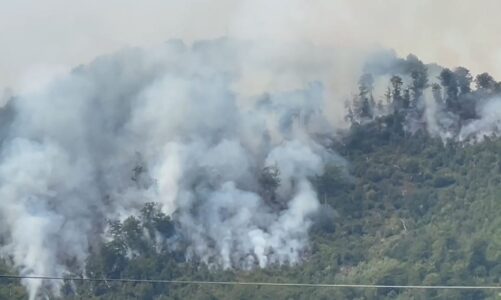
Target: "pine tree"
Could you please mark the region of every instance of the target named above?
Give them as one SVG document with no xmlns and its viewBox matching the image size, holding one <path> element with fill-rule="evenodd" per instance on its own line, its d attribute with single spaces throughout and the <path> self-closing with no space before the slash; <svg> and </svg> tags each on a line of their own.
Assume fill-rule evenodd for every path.
<svg viewBox="0 0 501 300">
<path fill-rule="evenodd" d="M 391 95 L 392 97 L 392 105 L 395 113 L 399 113 L 403 108 L 404 107 L 402 93 L 401 95 L 401 90 L 403 83 L 401 77 L 400 77 L 396 75 L 392 76 L 390 80 L 392 87 Z"/>
</svg>

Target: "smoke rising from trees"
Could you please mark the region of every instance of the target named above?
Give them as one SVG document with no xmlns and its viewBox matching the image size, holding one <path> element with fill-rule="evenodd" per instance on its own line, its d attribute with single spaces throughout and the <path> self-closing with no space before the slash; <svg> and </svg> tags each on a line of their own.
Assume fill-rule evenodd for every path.
<svg viewBox="0 0 501 300">
<path fill-rule="evenodd" d="M 145 233 L 149 238 L 174 249 L 182 248 L 185 259 L 201 261 L 211 267 L 248 269 L 276 264 L 295 264 L 301 261 L 308 250 L 308 231 L 319 217 L 321 206 L 312 181 L 332 165 L 345 166 L 346 162 L 330 149 L 338 133 L 333 125 L 341 112 L 330 113 L 344 91 L 332 91 L 334 81 L 347 82 L 336 53 L 310 45 L 298 45 L 292 56 L 279 51 L 284 48 L 227 39 L 195 42 L 191 47 L 176 39 L 160 47 L 148 49 L 130 48 L 99 58 L 68 73 L 59 73 L 10 96 L 1 110 L 0 199 L 2 254 L 24 275 L 62 276 L 69 273 L 85 273 L 86 258 L 114 229 L 112 220 L 122 220 L 141 213 L 146 203 L 158 203 L 162 212 L 171 218 L 174 228 L 168 236 L 156 231 Z M 432 64 L 426 64 L 413 55 L 401 60 L 393 52 L 381 51 L 368 57 L 347 111 L 348 125 L 390 126 L 409 134 L 424 132 L 448 140 L 481 140 L 485 134 L 497 134 L 499 129 L 499 84 L 487 72 L 474 77 L 464 66 L 451 70 Z M 27 281 L 25 283 L 34 299 L 42 289 L 57 295 L 62 282 Z"/>
<path fill-rule="evenodd" d="M 362 75 L 358 83 L 360 91 L 347 104 L 347 114 L 345 118 L 353 125 L 367 124 L 384 117 L 393 117 L 406 133 L 414 134 L 421 131 L 445 140 L 474 142 L 480 141 L 486 136 L 499 136 L 499 126 L 500 118 L 497 112 L 501 104 L 499 98 L 501 84 L 488 73 L 483 73 L 473 76 L 466 67 L 458 67 L 452 70 L 435 64 L 425 64 L 415 56 L 411 54 L 405 59 L 398 58 L 392 51 L 380 51 L 375 53 L 368 58 Z"/>
<path fill-rule="evenodd" d="M 191 48 L 176 40 L 154 49 L 127 49 L 76 68 L 69 74 L 61 74 L 11 98 L 2 111 L 2 146 L 0 158 L 2 254 L 16 266 L 22 275 L 62 276 L 70 272 L 83 272 L 88 253 L 99 244 L 108 220 L 125 218 L 138 213 L 146 203 L 156 202 L 176 224 L 176 242 L 185 245 L 186 258 L 199 260 L 213 267 L 246 269 L 276 264 L 296 264 L 308 246 L 308 231 L 320 205 L 310 179 L 322 174 L 325 165 L 344 162 L 327 147 L 333 132 L 322 112 L 325 99 L 322 82 L 306 82 L 294 89 L 243 97 L 233 89 L 241 76 L 241 61 L 245 61 L 242 43 L 222 39 L 196 43 Z M 57 295 L 61 282 L 25 281 L 33 299 L 43 286 Z"/>
</svg>

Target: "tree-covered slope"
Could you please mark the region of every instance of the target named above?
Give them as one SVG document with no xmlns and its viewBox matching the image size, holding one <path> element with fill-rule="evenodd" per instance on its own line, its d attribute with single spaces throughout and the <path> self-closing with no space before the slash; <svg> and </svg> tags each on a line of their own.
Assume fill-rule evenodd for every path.
<svg viewBox="0 0 501 300">
<path fill-rule="evenodd" d="M 86 275 L 95 278 L 175 279 L 182 280 L 370 284 L 401 285 L 498 285 L 501 278 L 501 202 L 499 198 L 501 194 L 501 140 L 487 138 L 480 144 L 445 143 L 420 132 L 411 136 L 388 126 L 379 127 L 373 123 L 361 126 L 354 126 L 342 141 L 333 147 L 351 163 L 345 169 L 333 166 L 321 177 L 313 179 L 324 208 L 311 232 L 310 249 L 304 253 L 302 263 L 292 266 L 276 266 L 248 271 L 209 269 L 205 264 L 186 259 L 182 243 L 170 242 L 167 248 L 161 241 L 148 238 L 148 231 L 158 230 L 165 239 L 172 238 L 176 224 L 154 205 L 147 205 L 138 218 L 131 217 L 123 222 L 111 222 L 109 228 L 110 239 L 88 259 Z M 495 299 L 496 293 L 487 291 L 376 289 L 233 286 L 97 282 L 77 283 L 67 282 L 62 294 L 65 299 L 407 299 Z M 2 284 L 0 294 L 2 299 L 25 298 L 19 286 Z M 389 125 L 393 120 L 389 116 L 377 121 Z"/>
<path fill-rule="evenodd" d="M 464 66 L 452 70 L 424 63 L 412 54 L 403 59 L 385 51 L 367 59 L 355 94 L 346 104 L 347 129 L 337 128 L 326 104 L 331 100 L 327 80 L 318 74 L 301 81 L 298 86 L 246 94 L 234 88 L 249 79 L 241 72 L 256 61 L 247 55 L 263 49 L 225 38 L 186 45 L 181 41 L 171 41 L 157 49 L 128 49 L 96 59 L 32 92 L 12 96 L 0 110 L 0 249 L 2 274 L 85 277 L 96 281 L 22 280 L 0 278 L 0 299 L 46 298 L 81 299 L 494 299 L 497 295 L 493 290 L 439 290 L 219 285 L 198 285 L 111 281 L 106 279 L 145 279 L 174 280 L 402 285 L 497 285 L 501 274 L 498 207 L 501 177 L 501 99 L 501 83 L 485 72 L 474 77 Z M 282 75 L 292 62 L 278 53 L 264 54 L 259 68 Z M 306 70 L 301 64 L 286 71 L 295 77 Z M 202 60 L 208 65 L 196 69 Z"/>
</svg>

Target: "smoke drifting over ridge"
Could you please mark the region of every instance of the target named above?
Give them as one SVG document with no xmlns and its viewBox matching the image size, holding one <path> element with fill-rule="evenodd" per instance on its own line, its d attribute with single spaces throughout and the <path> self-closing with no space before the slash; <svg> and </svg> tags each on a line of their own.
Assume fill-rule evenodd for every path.
<svg viewBox="0 0 501 300">
<path fill-rule="evenodd" d="M 310 179 L 322 173 L 327 164 L 345 164 L 328 146 L 344 114 L 342 103 L 354 90 L 366 57 L 363 51 L 319 47 L 311 43 L 254 42 L 221 39 L 194 43 L 191 47 L 177 40 L 152 49 L 128 48 L 76 68 L 71 73 L 59 72 L 52 76 L 43 75 L 41 81 L 34 79 L 1 109 L 0 200 L 2 252 L 24 274 L 61 276 L 69 271 L 82 270 L 91 247 L 100 242 L 107 219 L 123 219 L 138 212 L 145 202 L 156 202 L 176 221 L 178 234 L 188 246 L 186 256 L 222 268 L 248 268 L 298 262 L 308 246 L 308 231 L 319 209 L 319 201 Z M 421 124 L 432 135 L 460 140 L 499 131 L 498 97 L 493 96 L 475 106 L 477 116 L 465 123 L 433 101 L 430 87 L 423 88 L 417 107 L 423 113 L 406 127 L 412 133 Z M 386 89 L 391 76 L 401 74 L 404 88 L 411 84 L 410 71 L 416 66 L 424 67 L 430 83 L 435 83 L 442 69 L 439 65 L 425 65 L 416 58 L 399 59 L 394 52 L 383 52 L 369 59 L 364 71 L 374 74 L 375 93 Z M 263 170 L 277 169 L 280 184 L 272 197 L 263 191 L 261 178 Z M 38 281 L 25 281 L 34 299 L 43 283 Z M 56 295 L 61 283 L 45 283 Z M 391 113 L 382 109 L 379 116 Z"/>
<path fill-rule="evenodd" d="M 501 24 L 497 13 L 501 8 L 501 2 L 494 0 L 464 1 L 459 2 L 424 0 L 417 1 L 381 0 L 372 1 L 360 0 L 319 0 L 315 1 L 293 0 L 219 0 L 215 1 L 195 0 L 173 1 L 146 0 L 141 2 L 125 0 L 110 0 L 105 2 L 96 0 L 78 1 L 50 0 L 44 1 L 25 0 L 21 1 L 3 1 L 0 13 L 0 35 L 4 41 L 0 51 L 0 90 L 7 86 L 17 87 L 18 80 L 36 64 L 52 64 L 70 66 L 91 60 L 98 55 L 113 52 L 130 45 L 154 45 L 171 37 L 182 38 L 188 42 L 224 36 L 247 39 L 302 40 L 317 44 L 352 48 L 364 48 L 375 45 L 394 49 L 402 56 L 412 52 L 427 62 L 435 62 L 450 67 L 461 64 L 466 65 L 475 73 L 486 71 L 498 77 L 501 68 L 500 45 L 495 37 Z"/>
<path fill-rule="evenodd" d="M 241 268 L 264 267 L 270 264 L 297 263 L 307 246 L 309 228 L 320 203 L 308 178 L 322 174 L 325 164 L 342 164 L 343 160 L 326 148 L 334 132 L 323 112 L 325 96 L 323 82 L 294 78 L 296 69 L 283 69 L 284 61 L 277 55 L 271 61 L 260 49 L 252 59 L 263 58 L 267 69 L 278 70 L 275 80 L 284 75 L 292 88 L 247 96 L 237 93 L 249 56 L 255 49 L 251 44 L 222 39 L 196 43 L 190 48 L 178 40 L 153 49 L 128 49 L 97 59 L 89 65 L 77 67 L 69 74 L 60 74 L 15 96 L 2 108 L 2 147 L 0 157 L 0 210 L 3 246 L 1 251 L 23 274 L 60 276 L 68 272 L 67 264 L 83 269 L 90 246 L 98 242 L 107 219 L 124 218 L 136 212 L 147 202 L 159 202 L 163 211 L 179 222 L 178 231 L 189 245 L 187 254 L 215 266 Z M 260 180 L 263 169 L 277 169 L 280 184 L 273 197 L 263 196 Z M 31 297 L 35 298 L 42 282 L 26 281 Z M 51 282 L 48 286 L 56 295 L 61 283 Z"/>
<path fill-rule="evenodd" d="M 372 125 L 374 120 L 386 122 L 384 117 L 396 117 L 397 121 L 404 131 L 412 135 L 420 131 L 441 139 L 445 142 L 449 141 L 471 143 L 480 142 L 486 137 L 493 137 L 500 136 L 500 117 L 499 113 L 501 89 L 501 82 L 496 81 L 489 73 L 472 74 L 469 69 L 461 66 L 451 69 L 446 68 L 434 63 L 426 64 L 413 54 L 409 54 L 406 58 L 399 58 L 393 50 L 382 50 L 374 52 L 365 59 L 363 71 L 358 81 L 358 92 L 352 94 L 352 100 L 346 102 L 347 111 L 346 120 L 353 125 Z"/>
</svg>

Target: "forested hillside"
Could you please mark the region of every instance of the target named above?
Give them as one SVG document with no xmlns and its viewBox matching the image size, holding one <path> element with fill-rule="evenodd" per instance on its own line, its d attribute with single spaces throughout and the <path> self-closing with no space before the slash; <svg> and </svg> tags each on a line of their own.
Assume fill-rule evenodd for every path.
<svg viewBox="0 0 501 300">
<path fill-rule="evenodd" d="M 346 104 L 346 128 L 333 128 L 323 104 L 328 101 L 324 83 L 312 80 L 295 89 L 245 96 L 234 91 L 247 56 L 238 42 L 224 39 L 199 42 L 190 47 L 173 40 L 157 50 L 130 49 L 99 58 L 31 93 L 12 96 L 0 112 L 0 225 L 1 258 L 0 274 L 60 276 L 99 279 L 135 279 L 401 285 L 501 285 L 501 192 L 500 83 L 487 73 L 474 76 L 463 66 L 452 70 L 435 65 L 427 65 L 411 54 L 404 60 L 386 51 L 368 59 L 353 96 Z M 23 280 L 0 278 L 0 299 L 53 298 L 74 299 L 497 299 L 497 290 L 448 290 L 378 289 L 203 285 L 102 281 Z M 289 61 L 263 55 L 260 67 L 281 70 Z"/>
<path fill-rule="evenodd" d="M 391 129 L 392 117 L 384 117 L 377 121 L 389 125 L 378 129 L 374 123 L 353 127 L 343 142 L 333 147 L 350 161 L 347 172 L 334 166 L 315 181 L 324 206 L 322 220 L 312 229 L 310 249 L 304 255 L 304 262 L 294 266 L 275 266 L 251 271 L 209 270 L 205 264 L 185 260 L 181 244 L 174 248 L 165 248 L 146 238 L 142 233 L 156 229 L 169 239 L 176 225 L 153 204 L 145 206 L 140 217 L 131 217 L 123 222 L 112 222 L 110 228 L 112 239 L 88 259 L 87 276 L 95 278 L 141 278 L 193 280 L 330 283 L 415 284 L 438 285 L 500 285 L 501 273 L 501 220 L 499 216 L 501 187 L 501 140 L 486 138 L 484 142 L 471 145 L 451 142 L 446 144 L 421 132 L 411 136 Z M 193 286 L 137 283 L 69 283 L 63 292 L 65 299 L 357 299 L 495 299 L 496 292 L 447 290 L 440 291 L 304 288 Z M 13 281 L 7 286 L 2 278 L 1 299 L 25 299 L 23 289 Z"/>
</svg>

